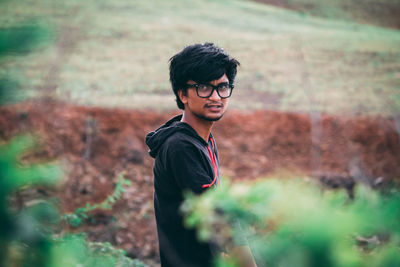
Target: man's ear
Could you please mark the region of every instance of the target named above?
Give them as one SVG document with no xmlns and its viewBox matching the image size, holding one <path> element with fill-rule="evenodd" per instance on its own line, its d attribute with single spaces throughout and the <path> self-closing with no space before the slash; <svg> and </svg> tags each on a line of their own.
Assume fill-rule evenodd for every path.
<svg viewBox="0 0 400 267">
<path fill-rule="evenodd" d="M 179 98 L 184 105 L 187 103 L 187 92 L 183 90 L 178 90 L 178 94 Z"/>
</svg>

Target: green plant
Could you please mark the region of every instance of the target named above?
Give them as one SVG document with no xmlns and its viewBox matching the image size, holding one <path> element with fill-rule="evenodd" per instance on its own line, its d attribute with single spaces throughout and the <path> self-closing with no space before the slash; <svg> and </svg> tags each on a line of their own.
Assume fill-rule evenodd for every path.
<svg viewBox="0 0 400 267">
<path fill-rule="evenodd" d="M 87 242 L 87 241 L 84 235 L 68 235 L 54 240 L 54 246 L 52 247 L 50 261 L 51 262 L 50 266 L 55 267 L 81 266 L 84 267 L 113 267 L 117 266 L 122 267 L 145 267 L 145 265 L 138 260 L 128 258 L 124 250 L 114 248 L 111 244 L 98 242 Z"/>
<path fill-rule="evenodd" d="M 42 219 L 45 217 L 50 218 L 54 218 L 50 205 L 43 204 L 39 212 L 32 209 L 13 210 L 9 208 L 10 197 L 16 190 L 37 185 L 51 185 L 56 183 L 60 174 L 60 170 L 56 164 L 42 164 L 38 165 L 26 164 L 21 164 L 20 157 L 25 151 L 32 148 L 35 144 L 34 139 L 28 136 L 13 138 L 9 143 L 0 146 L 0 266 L 8 266 L 13 260 L 12 255 L 14 244 L 24 244 L 30 248 L 29 252 L 20 258 L 21 266 L 44 266 L 45 257 L 42 255 L 47 253 L 51 242 L 48 235 L 45 235 L 43 230 L 45 225 Z"/>
<path fill-rule="evenodd" d="M 139 261 L 128 258 L 123 250 L 114 248 L 108 243 L 94 243 L 88 242 L 83 234 L 75 235 L 67 234 L 59 236 L 56 230 L 61 221 L 57 207 L 47 200 L 34 201 L 29 205 L 24 205 L 20 210 L 10 206 L 10 199 L 16 190 L 26 190 L 38 185 L 45 186 L 54 185 L 60 176 L 60 169 L 55 163 L 29 164 L 21 164 L 20 157 L 35 146 L 34 138 L 27 136 L 22 136 L 13 139 L 0 147 L 0 266 L 49 267 L 64 267 L 75 266 L 92 267 L 97 266 L 112 267 L 116 266 L 127 267 L 141 267 L 145 265 Z M 81 218 L 88 212 L 97 208 L 109 208 L 121 195 L 124 190 L 123 186 L 130 184 L 120 174 L 114 193 L 102 203 L 89 206 L 79 211 L 77 216 Z"/>
<path fill-rule="evenodd" d="M 26 23 L 21 25 L 9 27 L 0 27 L 0 65 L 3 69 L 5 64 L 7 64 L 9 58 L 13 58 L 18 61 L 17 56 L 25 55 L 49 43 L 53 39 L 53 34 L 49 27 L 46 27 L 37 23 L 31 22 L 30 24 Z M 26 97 L 25 92 L 19 88 L 20 80 L 15 78 L 19 72 L 18 70 L 12 73 L 3 71 L 0 72 L 0 105 L 8 104 L 14 102 L 20 101 Z"/>
<path fill-rule="evenodd" d="M 245 235 L 260 266 L 308 266 L 330 266 L 335 267 L 362 266 L 387 267 L 400 265 L 400 191 L 395 187 L 385 193 L 378 192 L 361 185 L 357 186 L 355 199 L 351 202 L 344 191 L 323 191 L 314 184 L 300 180 L 290 181 L 268 180 L 252 184 L 232 184 L 207 193 L 199 197 L 189 196 L 182 208 L 187 215 L 185 220 L 188 227 L 196 227 L 200 239 L 213 239 L 223 247 L 232 247 Z M 217 266 L 236 266 L 234 261 L 221 258 L 217 260 Z M 238 228 L 236 220 L 241 224 Z"/>
<path fill-rule="evenodd" d="M 118 176 L 114 192 L 110 195 L 101 203 L 93 204 L 87 203 L 85 207 L 81 207 L 76 209 L 73 213 L 67 213 L 62 216 L 62 220 L 66 223 L 74 227 L 79 227 L 83 222 L 85 220 L 89 218 L 89 213 L 95 210 L 101 209 L 102 210 L 107 210 L 111 209 L 113 205 L 121 196 L 125 190 L 124 186 L 129 186 L 131 181 L 124 179 L 123 172 Z"/>
<path fill-rule="evenodd" d="M 37 145 L 33 136 L 25 135 L 0 143 L 0 266 L 17 267 L 67 267 L 71 266 L 94 267 L 102 266 L 107 267 L 140 267 L 144 266 L 140 261 L 129 259 L 122 250 L 114 249 L 109 243 L 89 243 L 83 235 L 72 235 L 58 236 L 54 230 L 59 227 L 60 219 L 59 213 L 55 205 L 46 200 L 35 199 L 28 204 L 23 202 L 18 208 L 10 204 L 15 192 L 32 189 L 37 186 L 51 186 L 56 184 L 61 174 L 61 170 L 55 162 L 35 164 L 22 160 L 23 156 Z M 27 53 L 48 39 L 49 33 L 47 28 L 32 25 L 4 28 L 0 28 L 0 65 L 5 58 Z M 0 73 L 0 105 L 12 102 L 21 98 L 15 95 L 15 91 L 18 87 L 18 81 Z M 117 184 L 115 192 L 103 203 L 99 204 L 99 207 L 108 207 L 120 197 L 123 190 L 123 185 L 130 184 L 121 177 L 121 182 Z"/>
</svg>

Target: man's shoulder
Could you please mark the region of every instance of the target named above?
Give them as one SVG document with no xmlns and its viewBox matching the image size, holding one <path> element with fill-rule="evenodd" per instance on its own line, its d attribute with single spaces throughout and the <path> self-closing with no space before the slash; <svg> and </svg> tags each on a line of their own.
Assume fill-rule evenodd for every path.
<svg viewBox="0 0 400 267">
<path fill-rule="evenodd" d="M 176 132 L 167 139 L 164 144 L 164 148 L 170 151 L 178 152 L 183 151 L 189 149 L 195 149 L 193 148 L 199 149 L 202 147 L 201 142 L 194 137 L 191 136 L 183 132 Z"/>
</svg>

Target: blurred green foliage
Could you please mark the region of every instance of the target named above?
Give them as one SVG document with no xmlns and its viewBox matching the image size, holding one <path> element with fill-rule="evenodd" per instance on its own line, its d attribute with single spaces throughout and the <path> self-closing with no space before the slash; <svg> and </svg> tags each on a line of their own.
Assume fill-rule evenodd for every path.
<svg viewBox="0 0 400 267">
<path fill-rule="evenodd" d="M 232 247 L 245 236 L 258 262 L 258 266 L 303 267 L 318 266 L 347 267 L 356 266 L 383 267 L 400 266 L 400 191 L 394 187 L 386 193 L 379 193 L 359 184 L 356 189 L 356 198 L 351 201 L 344 191 L 324 191 L 313 183 L 296 180 L 289 181 L 275 180 L 268 180 L 252 184 L 234 184 L 225 186 L 209 192 L 197 198 L 189 194 L 187 200 L 182 208 L 187 215 L 185 221 L 188 227 L 196 227 L 200 239 L 206 240 L 212 238 L 223 247 Z M 235 260 L 220 258 L 216 266 L 235 266 Z M 239 228 L 235 222 L 239 220 Z"/>
<path fill-rule="evenodd" d="M 11 204 L 15 192 L 32 189 L 36 186 L 51 186 L 57 183 L 61 175 L 61 170 L 56 163 L 49 163 L 31 164 L 24 156 L 35 148 L 36 144 L 35 139 L 31 136 L 20 136 L 0 145 L 0 266 L 19 267 L 67 267 L 71 266 L 94 267 L 112 267 L 116 266 L 127 267 L 140 267 L 145 265 L 139 261 L 128 258 L 123 250 L 116 249 L 107 243 L 89 243 L 83 235 L 61 235 L 59 230 L 62 218 L 59 213 L 58 209 L 52 202 L 45 199 L 35 199 L 27 203 Z M 50 40 L 51 34 L 48 28 L 32 25 L 26 26 L 19 26 L 0 29 L 0 66 L 5 61 L 12 61 L 14 56 L 27 53 Z M 0 79 L 0 105 L 21 99 L 18 94 L 18 81 L 7 75 L 3 75 Z M 129 184 L 124 179 L 118 183 L 115 191 L 100 207 L 108 207 L 119 198 L 124 190 L 123 185 Z M 86 212 L 93 206 L 87 206 Z"/>
<path fill-rule="evenodd" d="M 9 27 L 4 27 L 0 28 L 0 68 L 9 61 L 14 59 L 16 56 L 25 55 L 40 47 L 49 43 L 53 38 L 53 34 L 49 27 L 46 27 L 35 22 L 29 22 L 21 25 Z M 7 103 L 12 103 L 24 99 L 24 92 L 19 89 L 19 81 L 15 78 L 15 74 L 12 75 L 7 73 L 0 75 L 0 105 L 3 105 Z"/>
<path fill-rule="evenodd" d="M 39 47 L 49 42 L 52 38 L 52 34 L 49 28 L 43 26 L 35 25 L 35 22 L 30 22 L 29 24 L 18 26 L 3 28 L 0 29 L 0 57 L 8 56 L 12 56 L 22 54 L 26 54 Z"/>
<path fill-rule="evenodd" d="M 55 211 L 50 204 L 44 202 L 19 210 L 13 210 L 9 208 L 9 203 L 12 193 L 23 188 L 35 185 L 46 185 L 53 184 L 57 181 L 60 174 L 59 168 L 53 164 L 29 165 L 21 164 L 20 157 L 28 149 L 33 148 L 34 142 L 32 137 L 19 137 L 0 147 L 0 254 L 0 266 L 34 266 L 46 266 L 46 255 L 49 251 L 51 242 L 49 236 L 45 234 L 49 225 L 57 221 L 55 217 Z M 22 251 L 19 251 L 21 257 L 16 256 L 19 262 L 12 262 L 16 252 L 13 248 L 16 244 L 24 244 Z"/>
<path fill-rule="evenodd" d="M 117 266 L 127 267 L 146 266 L 139 261 L 128 258 L 123 250 L 113 248 L 110 243 L 91 243 L 87 241 L 84 235 L 74 235 L 68 234 L 60 235 L 59 230 L 61 221 L 66 216 L 60 216 L 57 208 L 51 201 L 37 199 L 29 204 L 25 203 L 20 208 L 12 207 L 10 203 L 13 193 L 19 190 L 26 190 L 38 185 L 47 186 L 56 184 L 61 173 L 60 169 L 55 163 L 39 164 L 21 164 L 21 158 L 28 150 L 33 148 L 35 143 L 33 137 L 17 137 L 0 147 L 0 266 L 55 267 L 81 266 L 85 267 L 98 266 L 110 267 Z M 123 185 L 127 184 L 122 175 L 115 192 L 104 203 L 109 205 L 119 198 L 124 190 Z M 103 205 L 94 205 L 90 207 L 108 208 Z"/>
<path fill-rule="evenodd" d="M 73 267 L 77 266 L 88 267 L 113 267 L 117 266 L 126 267 L 145 267 L 145 265 L 138 260 L 133 260 L 127 257 L 125 251 L 112 247 L 112 245 L 108 243 L 87 243 L 85 236 L 71 235 L 55 241 L 51 251 L 50 264 L 49 266 L 60 267 Z"/>
</svg>

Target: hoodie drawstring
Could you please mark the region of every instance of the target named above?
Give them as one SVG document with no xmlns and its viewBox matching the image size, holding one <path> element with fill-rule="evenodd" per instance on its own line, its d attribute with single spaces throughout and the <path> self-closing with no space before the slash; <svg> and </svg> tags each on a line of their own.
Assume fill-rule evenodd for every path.
<svg viewBox="0 0 400 267">
<path fill-rule="evenodd" d="M 209 184 L 206 184 L 202 185 L 202 189 L 203 188 L 211 187 L 218 179 L 218 170 L 215 157 L 214 143 L 212 138 L 211 137 L 212 151 L 213 149 L 212 153 L 208 145 L 207 146 L 207 147 L 210 157 L 214 171 L 214 177 L 213 181 Z"/>
</svg>

